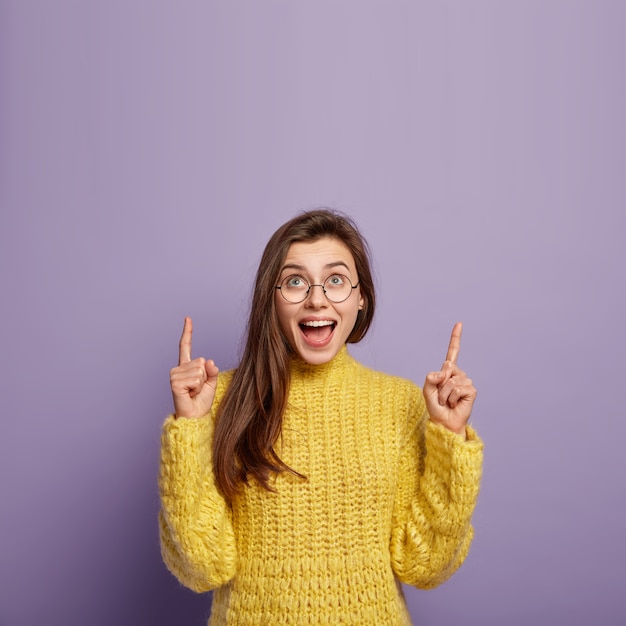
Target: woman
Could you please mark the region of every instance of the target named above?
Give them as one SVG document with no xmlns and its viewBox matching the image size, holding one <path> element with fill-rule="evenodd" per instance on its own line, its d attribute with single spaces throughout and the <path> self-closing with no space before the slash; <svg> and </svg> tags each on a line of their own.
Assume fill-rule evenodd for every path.
<svg viewBox="0 0 626 626">
<path fill-rule="evenodd" d="M 257 274 L 243 357 L 238 369 L 220 375 L 214 361 L 191 357 L 192 322 L 186 318 L 179 348 L 179 365 L 170 371 L 175 413 L 164 422 L 160 478 L 162 508 L 159 516 L 163 561 L 182 583 L 199 592 L 215 589 L 210 625 L 345 624 L 411 624 L 400 581 L 423 588 L 435 587 L 452 575 L 466 557 L 472 537 L 470 519 L 477 498 L 482 459 L 482 443 L 467 424 L 477 391 L 457 363 L 462 325 L 454 326 L 444 366 L 426 377 L 423 392 L 411 382 L 367 369 L 350 357 L 345 344 L 361 341 L 371 324 L 376 302 L 366 244 L 350 219 L 331 211 L 317 210 L 301 214 L 278 229 L 267 244 Z"/>
</svg>

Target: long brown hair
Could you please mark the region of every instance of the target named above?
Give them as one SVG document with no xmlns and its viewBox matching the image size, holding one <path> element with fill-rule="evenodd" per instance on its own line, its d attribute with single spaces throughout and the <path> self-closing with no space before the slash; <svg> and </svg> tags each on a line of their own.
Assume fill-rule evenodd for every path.
<svg viewBox="0 0 626 626">
<path fill-rule="evenodd" d="M 350 250 L 354 259 L 364 305 L 346 342 L 357 343 L 365 336 L 371 324 L 375 307 L 375 296 L 368 245 L 352 220 L 339 212 L 326 209 L 317 209 L 300 214 L 280 227 L 270 239 L 265 249 L 257 272 L 250 313 L 247 326 L 247 337 L 242 358 L 218 409 L 213 446 L 213 463 L 216 482 L 227 499 L 231 500 L 242 484 L 253 478 L 267 490 L 273 490 L 269 482 L 270 474 L 286 471 L 302 477 L 299 473 L 285 464 L 276 453 L 274 446 L 281 433 L 283 415 L 287 404 L 290 382 L 290 361 L 294 353 L 280 328 L 275 307 L 275 289 L 282 266 L 291 245 L 296 242 L 312 242 L 326 236 L 341 240 Z"/>
</svg>

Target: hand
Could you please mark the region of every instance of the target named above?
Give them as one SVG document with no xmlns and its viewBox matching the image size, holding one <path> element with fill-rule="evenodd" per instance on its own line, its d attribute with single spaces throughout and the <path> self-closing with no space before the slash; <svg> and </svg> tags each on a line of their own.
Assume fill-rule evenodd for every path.
<svg viewBox="0 0 626 626">
<path fill-rule="evenodd" d="M 182 334 L 179 345 L 179 365 L 170 371 L 170 382 L 173 396 L 175 413 L 175 417 L 202 417 L 208 413 L 212 405 L 216 388 L 219 369 L 212 360 L 206 360 L 202 358 L 191 359 L 192 319 L 186 316 Z"/>
<path fill-rule="evenodd" d="M 464 434 L 466 425 L 470 417 L 473 404 L 477 394 L 471 380 L 457 365 L 463 323 L 459 322 L 453 328 L 447 353 L 445 360 L 440 371 L 429 373 L 426 378 L 423 389 L 424 396 L 431 421 L 441 424 L 450 430 L 458 434 Z"/>
</svg>

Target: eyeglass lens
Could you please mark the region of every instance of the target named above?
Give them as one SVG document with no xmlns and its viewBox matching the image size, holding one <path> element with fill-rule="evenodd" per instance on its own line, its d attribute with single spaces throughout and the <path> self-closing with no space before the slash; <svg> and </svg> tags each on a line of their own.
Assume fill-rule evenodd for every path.
<svg viewBox="0 0 626 626">
<path fill-rule="evenodd" d="M 333 274 L 327 278 L 322 285 L 310 285 L 306 279 L 297 275 L 290 275 L 283 279 L 280 286 L 281 293 L 286 300 L 292 303 L 298 303 L 303 301 L 307 296 L 311 288 L 315 286 L 322 287 L 329 301 L 336 303 L 342 302 L 348 298 L 353 288 L 349 279 L 345 276 L 341 274 Z"/>
</svg>

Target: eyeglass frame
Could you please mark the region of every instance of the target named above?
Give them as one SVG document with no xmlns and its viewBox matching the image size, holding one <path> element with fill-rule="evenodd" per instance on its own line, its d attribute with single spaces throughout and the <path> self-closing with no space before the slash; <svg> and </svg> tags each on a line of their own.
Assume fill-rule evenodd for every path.
<svg viewBox="0 0 626 626">
<path fill-rule="evenodd" d="M 317 286 L 321 287 L 327 300 L 334 304 L 339 304 L 348 300 L 354 291 L 359 285 L 360 281 L 353 285 L 349 277 L 344 274 L 334 272 L 336 273 L 329 274 L 322 284 L 311 284 L 305 277 L 298 274 L 291 274 L 282 279 L 281 284 L 275 287 L 276 290 L 279 290 L 284 300 L 290 304 L 299 304 L 305 301 L 309 296 L 311 288 Z M 332 300 L 328 297 L 327 291 L 324 285 L 332 276 L 340 276 L 346 279 L 351 288 L 347 296 L 343 299 L 338 301 Z M 283 283 L 291 277 L 297 277 L 302 279 L 308 286 L 303 298 L 296 302 L 291 301 L 283 294 L 282 289 Z"/>
</svg>

